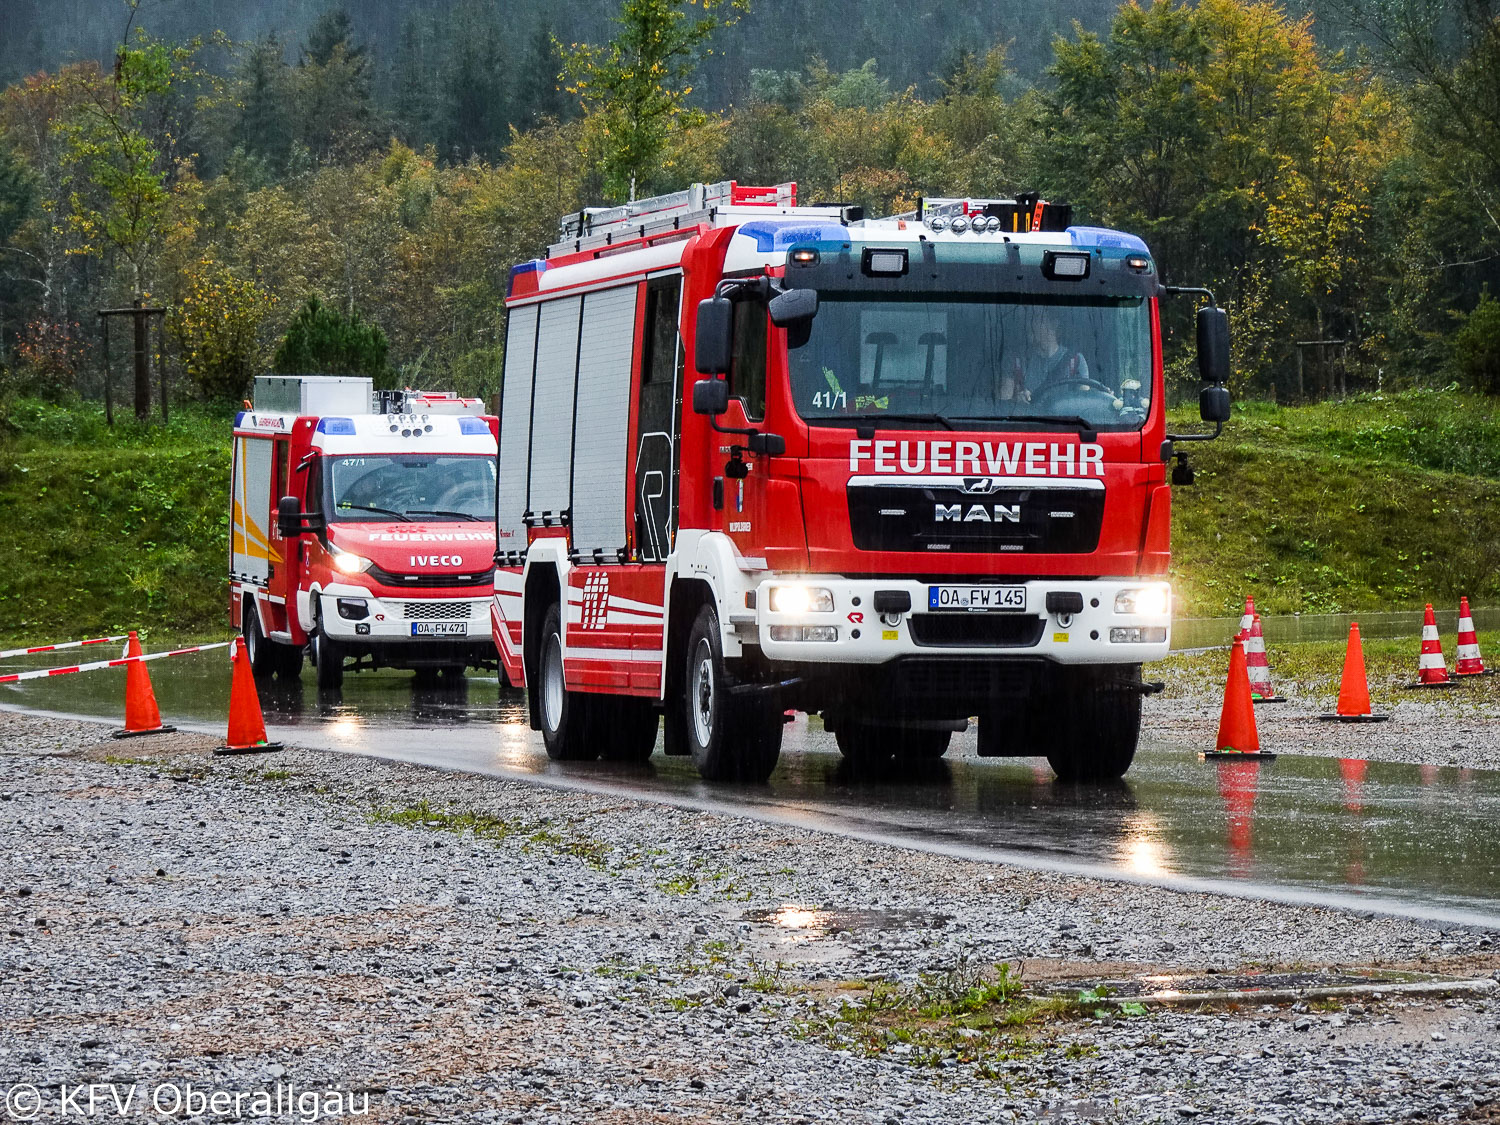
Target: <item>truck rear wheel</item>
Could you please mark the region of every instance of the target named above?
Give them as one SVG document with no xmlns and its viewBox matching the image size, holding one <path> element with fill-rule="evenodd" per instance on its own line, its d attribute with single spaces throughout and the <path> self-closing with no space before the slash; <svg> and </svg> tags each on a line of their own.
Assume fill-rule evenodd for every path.
<svg viewBox="0 0 1500 1125">
<path fill-rule="evenodd" d="M 539 657 L 539 682 L 541 726 L 544 744 L 549 757 L 554 760 L 573 761 L 591 760 L 600 756 L 599 723 L 594 721 L 599 711 L 598 700 L 589 694 L 567 690 L 562 655 L 562 627 L 559 606 L 554 603 L 548 609 L 543 620 Z"/>
<path fill-rule="evenodd" d="M 1131 681 L 1139 682 L 1139 670 L 1115 667 L 1068 677 L 1039 701 L 1033 716 L 1046 718 L 1032 728 L 1033 745 L 1045 745 L 1046 758 L 1060 781 L 1114 781 L 1128 772 L 1137 748 L 1141 722 L 1141 694 Z"/>
<path fill-rule="evenodd" d="M 838 726 L 835 737 L 841 754 L 852 762 L 872 762 L 892 760 L 912 762 L 937 760 L 946 754 L 953 732 L 940 729 L 917 729 L 861 723 L 845 722 Z"/>
<path fill-rule="evenodd" d="M 726 672 L 718 616 L 711 604 L 701 607 L 688 636 L 682 702 L 688 747 L 701 776 L 708 780 L 764 782 L 774 770 L 779 759 L 783 723 L 781 712 L 763 700 L 733 696 Z"/>
<path fill-rule="evenodd" d="M 252 672 L 257 680 L 266 680 L 279 670 L 277 647 L 266 637 L 260 622 L 258 609 L 254 598 L 246 598 L 242 607 L 242 632 Z"/>
</svg>

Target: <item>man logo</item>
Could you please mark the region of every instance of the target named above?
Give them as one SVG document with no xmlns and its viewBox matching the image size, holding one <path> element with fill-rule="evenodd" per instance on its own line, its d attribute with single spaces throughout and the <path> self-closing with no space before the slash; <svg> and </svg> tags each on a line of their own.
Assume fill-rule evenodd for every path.
<svg viewBox="0 0 1500 1125">
<path fill-rule="evenodd" d="M 934 519 L 936 523 L 953 522 L 986 522 L 997 523 L 1004 522 L 1020 524 L 1021 520 L 1021 504 L 1011 505 L 996 504 L 988 506 L 978 504 L 970 505 L 966 512 L 962 504 L 946 505 L 936 503 Z"/>
<path fill-rule="evenodd" d="M 977 495 L 988 495 L 996 491 L 999 483 L 990 477 L 966 477 L 964 481 L 963 490 L 966 494 Z"/>
</svg>

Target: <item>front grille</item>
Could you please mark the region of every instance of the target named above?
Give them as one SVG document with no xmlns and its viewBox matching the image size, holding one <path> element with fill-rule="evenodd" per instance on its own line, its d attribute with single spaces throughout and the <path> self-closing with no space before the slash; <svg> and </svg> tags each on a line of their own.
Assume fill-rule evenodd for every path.
<svg viewBox="0 0 1500 1125">
<path fill-rule="evenodd" d="M 851 485 L 847 490 L 852 536 L 858 550 L 889 551 L 1008 553 L 1088 553 L 1097 548 L 1103 521 L 1105 491 L 1100 488 L 1066 487 L 999 487 L 988 478 L 973 478 L 963 483 L 930 482 L 912 485 L 883 482 Z"/>
<path fill-rule="evenodd" d="M 972 660 L 908 657 L 894 662 L 885 685 L 887 698 L 902 698 L 928 701 L 947 700 L 970 701 L 976 708 L 981 701 L 1002 697 L 1015 697 L 1027 694 L 1032 687 L 1036 667 L 1024 659 L 1000 660 L 977 658 Z"/>
<path fill-rule="evenodd" d="M 457 601 L 409 601 L 403 603 L 403 617 L 408 620 L 467 620 L 470 616 L 470 608 L 473 603 Z"/>
<path fill-rule="evenodd" d="M 1043 618 L 1021 614 L 979 613 L 953 613 L 914 614 L 908 618 L 912 641 L 919 646 L 938 647 L 1032 647 L 1040 640 L 1045 624 Z"/>
<path fill-rule="evenodd" d="M 390 572 L 372 564 L 367 573 L 378 583 L 385 586 L 411 588 L 445 588 L 488 585 L 493 580 L 493 570 L 459 574 L 427 574 L 415 575 Z"/>
</svg>

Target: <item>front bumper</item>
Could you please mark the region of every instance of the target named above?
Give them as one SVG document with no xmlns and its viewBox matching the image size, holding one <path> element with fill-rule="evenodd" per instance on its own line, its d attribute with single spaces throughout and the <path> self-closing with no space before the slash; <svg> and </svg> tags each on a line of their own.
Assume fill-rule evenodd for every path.
<svg viewBox="0 0 1500 1125">
<path fill-rule="evenodd" d="M 329 639 L 351 642 L 377 642 L 412 645 L 461 643 L 467 641 L 489 642 L 491 637 L 490 597 L 457 596 L 436 594 L 414 598 L 409 592 L 384 597 L 368 587 L 340 583 L 330 585 L 319 592 L 323 628 Z M 441 633 L 413 633 L 413 624 L 424 629 L 430 624 L 444 627 Z M 355 603 L 363 603 L 364 617 L 354 616 L 360 609 Z"/>
<path fill-rule="evenodd" d="M 1040 579 L 1009 582 L 1000 577 L 923 582 L 810 575 L 782 575 L 762 579 L 756 587 L 752 609 L 730 614 L 730 623 L 741 642 L 756 643 L 767 660 L 800 664 L 881 664 L 907 657 L 945 657 L 1038 658 L 1061 664 L 1137 664 L 1165 658 L 1170 646 L 1170 591 L 1161 581 L 1125 578 L 1082 580 Z M 1025 586 L 1026 608 L 1019 610 L 929 610 L 929 586 Z M 799 585 L 831 592 L 833 608 L 782 614 L 773 608 L 772 590 L 783 585 Z M 1119 593 L 1153 587 L 1167 591 L 1165 612 L 1151 614 L 1115 612 Z M 877 593 L 905 592 L 911 611 L 883 617 L 875 610 Z M 1048 593 L 1081 595 L 1083 611 L 1069 615 L 1047 611 Z M 811 627 L 816 635 L 833 639 L 785 639 L 800 627 Z"/>
</svg>

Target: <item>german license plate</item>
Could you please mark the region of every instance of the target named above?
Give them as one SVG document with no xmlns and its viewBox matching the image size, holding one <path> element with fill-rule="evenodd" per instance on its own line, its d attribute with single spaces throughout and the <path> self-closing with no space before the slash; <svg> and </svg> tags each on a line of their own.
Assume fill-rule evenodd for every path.
<svg viewBox="0 0 1500 1125">
<path fill-rule="evenodd" d="M 929 589 L 929 610 L 939 611 L 946 610 L 1024 612 L 1027 607 L 1027 594 L 1025 586 L 1007 586 L 931 585 Z"/>
<path fill-rule="evenodd" d="M 463 622 L 420 621 L 411 623 L 411 636 L 467 636 L 467 624 Z"/>
</svg>

